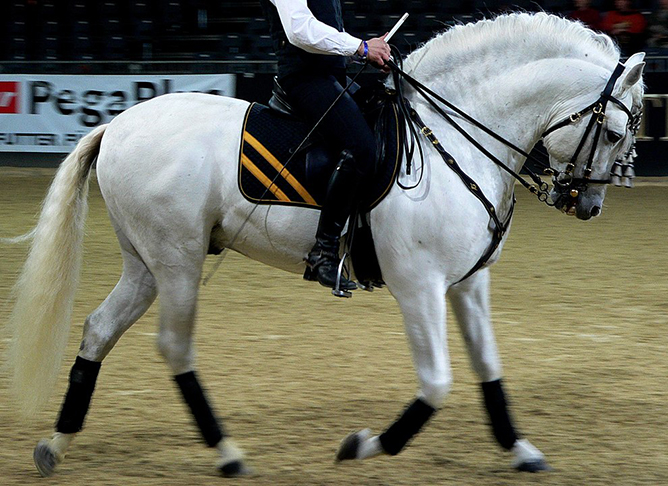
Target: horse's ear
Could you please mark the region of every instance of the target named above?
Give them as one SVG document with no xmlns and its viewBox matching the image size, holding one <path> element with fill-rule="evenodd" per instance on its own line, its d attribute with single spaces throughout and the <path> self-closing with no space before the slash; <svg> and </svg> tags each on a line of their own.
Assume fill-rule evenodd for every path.
<svg viewBox="0 0 668 486">
<path fill-rule="evenodd" d="M 620 78 L 620 85 L 623 92 L 629 89 L 639 82 L 641 78 L 645 64 L 644 60 L 645 54 L 643 51 L 638 53 L 634 54 L 624 63 L 625 69 Z"/>
<path fill-rule="evenodd" d="M 625 66 L 629 66 L 631 64 L 635 64 L 643 61 L 647 53 L 643 52 L 638 52 L 629 57 L 625 63 L 624 64 Z"/>
</svg>

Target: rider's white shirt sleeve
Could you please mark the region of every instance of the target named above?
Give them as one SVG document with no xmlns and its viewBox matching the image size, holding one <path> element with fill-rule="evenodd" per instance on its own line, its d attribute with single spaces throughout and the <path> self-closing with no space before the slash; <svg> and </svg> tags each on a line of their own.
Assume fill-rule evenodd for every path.
<svg viewBox="0 0 668 486">
<path fill-rule="evenodd" d="M 290 43 L 310 53 L 349 56 L 354 55 L 363 41 L 345 32 L 339 32 L 334 28 L 316 19 L 307 5 L 307 0 L 270 0 L 276 7 L 284 30 Z"/>
</svg>

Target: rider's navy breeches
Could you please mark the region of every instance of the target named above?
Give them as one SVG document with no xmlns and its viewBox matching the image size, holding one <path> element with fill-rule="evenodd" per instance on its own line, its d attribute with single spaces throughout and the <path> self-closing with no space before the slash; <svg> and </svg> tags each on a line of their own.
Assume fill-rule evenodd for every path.
<svg viewBox="0 0 668 486">
<path fill-rule="evenodd" d="M 347 148 L 354 156 L 356 170 L 360 176 L 365 177 L 371 173 L 375 163 L 376 153 L 376 143 L 374 135 L 363 116 L 360 109 L 351 96 L 346 92 L 319 125 L 318 131 L 323 137 L 326 143 L 338 154 Z M 345 77 L 340 81 L 332 74 L 299 73 L 284 77 L 281 81 L 281 85 L 288 95 L 291 103 L 298 113 L 310 123 L 315 124 L 321 117 L 344 88 Z"/>
</svg>

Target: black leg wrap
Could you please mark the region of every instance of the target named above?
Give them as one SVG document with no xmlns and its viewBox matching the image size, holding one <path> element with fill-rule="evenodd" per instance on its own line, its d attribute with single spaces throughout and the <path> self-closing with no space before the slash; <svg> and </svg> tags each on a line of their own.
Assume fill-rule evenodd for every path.
<svg viewBox="0 0 668 486">
<path fill-rule="evenodd" d="M 500 445 L 506 450 L 510 450 L 518 438 L 508 412 L 508 406 L 502 386 L 501 379 L 482 383 L 485 404 L 491 423 L 494 435 Z"/>
<path fill-rule="evenodd" d="M 74 433 L 78 432 L 82 429 L 84 420 L 90 405 L 101 363 L 90 361 L 80 357 L 77 357 L 74 364 L 71 369 L 69 381 L 69 387 L 62 405 L 59 418 L 56 424 L 56 431 L 62 433 Z"/>
<path fill-rule="evenodd" d="M 403 413 L 379 438 L 382 447 L 385 452 L 391 455 L 396 455 L 402 450 L 412 437 L 416 435 L 427 421 L 429 420 L 436 410 L 432 407 L 420 399 L 416 399 Z"/>
<path fill-rule="evenodd" d="M 224 436 L 223 431 L 209 404 L 203 389 L 201 387 L 194 372 L 192 371 L 174 377 L 174 378 L 180 389 L 184 398 L 192 413 L 206 443 L 210 447 L 215 447 Z"/>
</svg>

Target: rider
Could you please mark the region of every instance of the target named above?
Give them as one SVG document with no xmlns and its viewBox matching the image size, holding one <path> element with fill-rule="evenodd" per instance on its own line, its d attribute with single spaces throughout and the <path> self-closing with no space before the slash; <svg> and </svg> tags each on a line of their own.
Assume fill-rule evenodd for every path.
<svg viewBox="0 0 668 486">
<path fill-rule="evenodd" d="M 346 87 L 346 57 L 368 62 L 387 71 L 385 63 L 390 57 L 390 48 L 383 36 L 364 41 L 344 32 L 340 0 L 261 0 L 269 21 L 271 33 L 278 59 L 278 80 L 293 106 L 308 122 L 315 124 Z M 353 209 L 360 182 L 371 173 L 376 158 L 375 137 L 356 103 L 346 92 L 335 104 L 317 128 L 332 149 L 341 154 L 341 159 L 330 179 L 316 234 L 316 243 L 306 258 L 306 264 L 310 268 L 311 278 L 328 287 L 335 288 L 339 261 L 339 240 L 345 224 Z M 356 284 L 342 276 L 339 289 L 348 290 L 356 289 Z"/>
</svg>

